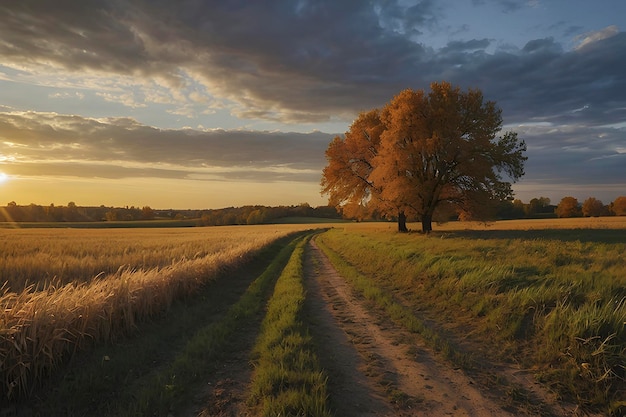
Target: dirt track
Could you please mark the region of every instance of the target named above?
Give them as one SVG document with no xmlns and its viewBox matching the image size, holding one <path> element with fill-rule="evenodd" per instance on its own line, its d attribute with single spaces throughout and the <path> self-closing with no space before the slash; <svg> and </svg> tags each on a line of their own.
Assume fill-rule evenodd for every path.
<svg viewBox="0 0 626 417">
<path fill-rule="evenodd" d="M 310 311 L 317 311 L 312 331 L 320 342 L 320 354 L 329 373 L 331 399 L 338 415 L 347 416 L 377 415 L 381 416 L 513 416 L 480 392 L 475 383 L 460 370 L 456 370 L 438 360 L 435 356 L 409 333 L 371 313 L 363 300 L 353 294 L 351 289 L 333 267 L 314 242 L 310 242 L 305 281 L 309 288 Z"/>
<path fill-rule="evenodd" d="M 331 406 L 335 415 L 344 417 L 369 416 L 475 416 L 552 415 L 557 416 L 580 415 L 571 409 L 567 410 L 544 398 L 539 400 L 541 406 L 527 410 L 510 405 L 511 401 L 496 391 L 491 391 L 481 383 L 438 357 L 414 335 L 383 318 L 362 297 L 358 296 L 337 272 L 313 240 L 308 244 L 304 268 L 304 279 L 307 292 L 305 311 L 311 324 L 310 330 L 316 342 L 322 365 L 327 372 Z M 232 358 L 225 358 L 224 368 L 213 376 L 198 400 L 205 406 L 187 414 L 197 416 L 246 416 L 245 395 L 250 376 L 247 352 L 232 352 Z M 516 378 L 511 370 L 499 369 L 504 378 Z M 247 351 L 253 340 L 249 339 L 237 347 Z M 534 395 L 533 381 L 527 381 L 526 388 Z"/>
</svg>

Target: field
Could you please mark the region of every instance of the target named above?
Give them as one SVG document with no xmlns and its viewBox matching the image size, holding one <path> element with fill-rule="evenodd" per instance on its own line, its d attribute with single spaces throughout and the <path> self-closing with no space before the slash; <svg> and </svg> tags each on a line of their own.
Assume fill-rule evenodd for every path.
<svg viewBox="0 0 626 417">
<path fill-rule="evenodd" d="M 476 403 L 490 404 L 501 415 L 624 415 L 626 404 L 626 259 L 626 219 L 617 217 L 562 220 L 507 221 L 490 224 L 452 223 L 436 226 L 433 235 L 397 234 L 393 223 L 348 223 L 152 229 L 0 229 L 0 279 L 5 280 L 0 341 L 4 409 L 39 415 L 368 415 L 356 405 L 348 407 L 345 384 L 362 387 L 360 404 L 369 404 L 370 415 L 433 415 L 449 406 L 461 415 L 482 415 Z M 392 356 L 421 357 L 402 366 L 421 366 L 432 360 L 445 370 L 462 370 L 452 390 L 434 376 L 422 387 L 413 380 L 409 385 L 385 351 L 401 349 Z M 473 405 L 453 397 L 456 392 L 467 392 L 460 397 L 477 398 Z M 363 330 L 354 326 L 361 320 L 374 327 Z M 435 392 L 446 393 L 435 406 Z M 355 366 L 339 366 L 337 358 Z M 344 301 L 332 298 L 344 293 Z"/>
</svg>

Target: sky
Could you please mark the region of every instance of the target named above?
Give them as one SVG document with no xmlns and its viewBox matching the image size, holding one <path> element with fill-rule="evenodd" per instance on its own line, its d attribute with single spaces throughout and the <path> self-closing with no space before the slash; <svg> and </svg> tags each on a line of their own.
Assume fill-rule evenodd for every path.
<svg viewBox="0 0 626 417">
<path fill-rule="evenodd" d="M 431 82 L 447 81 L 464 89 L 479 89 L 502 109 L 504 131 L 514 130 L 528 146 L 525 176 L 513 186 L 515 197 L 525 202 L 543 195 L 556 204 L 565 196 L 598 198 L 607 204 L 626 192 L 626 3 L 622 0 L 268 0 L 251 1 L 235 0 L 3 0 L 0 4 L 0 206 L 12 201 L 18 204 L 93 205 L 199 209 L 251 205 L 327 204 L 319 186 L 327 145 L 336 136 L 345 133 L 360 112 L 382 107 L 404 88 L 429 90 Z"/>
</svg>

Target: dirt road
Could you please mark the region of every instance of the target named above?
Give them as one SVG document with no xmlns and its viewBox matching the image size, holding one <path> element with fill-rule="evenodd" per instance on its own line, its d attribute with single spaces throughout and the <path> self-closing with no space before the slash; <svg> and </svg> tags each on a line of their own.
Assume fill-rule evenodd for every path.
<svg viewBox="0 0 626 417">
<path fill-rule="evenodd" d="M 305 308 L 311 332 L 316 343 L 322 366 L 327 371 L 331 406 L 336 416 L 349 417 L 364 416 L 472 416 L 477 417 L 526 415 L 565 416 L 580 415 L 543 399 L 539 400 L 540 406 L 529 409 L 517 407 L 498 390 L 492 390 L 440 358 L 421 342 L 418 337 L 388 321 L 353 290 L 337 272 L 328 259 L 312 240 L 307 247 L 304 269 L 304 280 L 307 293 Z M 194 416 L 229 416 L 246 415 L 245 398 L 250 371 L 245 352 L 240 351 L 231 358 L 225 358 L 223 370 L 212 377 L 200 399 L 204 405 L 201 410 L 196 409 Z M 500 369 L 504 378 L 518 378 L 517 383 L 525 384 L 529 392 L 541 396 L 532 386 L 532 380 L 522 381 L 509 369 Z M 239 347 L 251 346 L 253 340 L 248 340 Z"/>
<path fill-rule="evenodd" d="M 311 331 L 320 343 L 320 353 L 324 367 L 328 370 L 332 405 L 337 409 L 337 415 L 348 416 L 513 416 L 500 406 L 480 392 L 476 384 L 460 370 L 453 369 L 439 360 L 412 335 L 381 318 L 369 308 L 364 300 L 356 296 L 314 242 L 310 243 L 305 274 L 305 281 L 309 289 L 309 310 L 315 319 Z"/>
</svg>

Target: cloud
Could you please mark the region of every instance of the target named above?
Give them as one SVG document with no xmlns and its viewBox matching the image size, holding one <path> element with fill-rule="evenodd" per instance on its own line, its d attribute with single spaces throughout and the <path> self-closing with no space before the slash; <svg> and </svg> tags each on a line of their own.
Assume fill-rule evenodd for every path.
<svg viewBox="0 0 626 417">
<path fill-rule="evenodd" d="M 78 92 L 71 93 L 67 92 L 58 92 L 60 93 L 49 94 L 50 99 L 51 98 L 60 99 L 69 99 L 76 98 L 80 100 L 83 100 L 85 96 L 84 93 Z"/>
<path fill-rule="evenodd" d="M 115 102 L 123 104 L 125 106 L 133 108 L 142 107 L 147 107 L 147 103 L 137 100 L 134 93 L 130 92 L 126 93 L 121 93 L 117 94 L 105 92 L 97 92 L 96 95 L 102 98 L 106 101 L 111 102 Z"/>
<path fill-rule="evenodd" d="M 201 181 L 270 182 L 285 181 L 318 184 L 325 163 L 324 152 L 333 136 L 322 132 L 302 133 L 267 132 L 239 130 L 160 129 L 142 124 L 131 118 L 108 118 L 98 119 L 52 113 L 14 112 L 0 113 L 0 143 L 3 149 L 0 158 L 4 171 L 17 175 L 61 176 L 89 178 L 155 178 Z M 562 190 L 584 187 L 617 188 L 623 185 L 626 177 L 626 154 L 623 141 L 626 129 L 614 127 L 591 127 L 581 124 L 558 125 L 548 121 L 504 127 L 515 131 L 528 143 L 526 174 L 521 184 L 535 184 L 538 190 L 555 183 L 561 184 Z"/>
<path fill-rule="evenodd" d="M 11 161 L 11 172 L 17 174 L 61 175 L 110 178 L 147 177 L 226 180 L 278 181 L 282 180 L 318 182 L 324 162 L 324 152 L 332 138 L 329 134 L 319 132 L 307 133 L 259 132 L 239 130 L 204 130 L 181 129 L 175 130 L 159 129 L 141 124 L 131 118 L 115 118 L 97 119 L 51 113 L 25 112 L 0 113 L 0 143 L 4 144 L 0 160 Z"/>
<path fill-rule="evenodd" d="M 84 93 L 86 106 L 98 100 L 123 104 L 135 117 L 146 104 L 182 117 L 183 123 L 196 126 L 204 121 L 192 119 L 204 113 L 229 111 L 241 119 L 313 124 L 353 120 L 358 112 L 382 106 L 403 88 L 427 88 L 431 82 L 446 80 L 465 88 L 478 88 L 503 109 L 504 123 L 517 130 L 530 147 L 526 178 L 538 184 L 553 178 L 561 184 L 612 184 L 625 176 L 623 143 L 626 114 L 626 53 L 626 34 L 614 26 L 581 34 L 583 28 L 562 17 L 550 34 L 563 33 L 577 45 L 573 48 L 552 38 L 530 33 L 520 47 L 483 37 L 449 41 L 439 49 L 428 45 L 426 34 L 471 33 L 466 21 L 450 28 L 445 18 L 450 6 L 431 0 L 408 3 L 400 0 L 349 1 L 320 0 L 316 1 L 206 2 L 191 0 L 41 2 L 37 0 L 0 2 L 0 82 L 58 88 L 43 95 L 62 105 Z M 1 158 L 10 158 L 14 167 L 29 158 L 65 174 L 77 173 L 87 165 L 94 167 L 91 175 L 181 177 L 198 179 L 252 178 L 271 181 L 287 176 L 318 182 L 325 149 L 333 135 L 318 132 L 307 134 L 234 130 L 159 129 L 128 118 L 94 118 L 43 112 L 17 112 L 15 103 L 0 105 Z M 510 14 L 540 6 L 539 1 L 473 0 Z"/>
<path fill-rule="evenodd" d="M 424 45 L 422 33 L 440 25 L 444 10 L 440 2 L 424 0 L 409 6 L 400 1 L 234 2 L 165 1 L 137 2 L 129 0 L 102 2 L 95 0 L 58 4 L 33 0 L 26 0 L 0 5 L 3 18 L 0 24 L 0 53 L 5 67 L 25 71 L 28 79 L 75 86 L 98 89 L 104 98 L 135 108 L 143 102 L 169 104 L 171 113 L 193 116 L 199 114 L 203 95 L 212 109 L 229 107 L 235 117 L 294 123 L 316 123 L 352 120 L 359 111 L 381 106 L 403 88 L 428 88 L 429 82 L 446 79 L 464 87 L 477 87 L 502 106 L 508 123 L 535 117 L 568 117 L 571 110 L 588 104 L 606 124 L 618 122 L 611 108 L 626 106 L 626 84 L 621 69 L 626 67 L 626 35 L 613 26 L 579 37 L 579 47 L 568 51 L 551 38 L 530 39 L 521 50 L 485 52 L 494 40 L 478 39 L 451 42 L 439 51 Z M 500 9 L 513 13 L 522 7 L 536 7 L 536 2 L 492 1 Z M 59 70 L 73 74 L 59 77 Z"/>
<path fill-rule="evenodd" d="M 626 154 L 620 151 L 626 133 L 626 129 L 612 128 L 595 128 L 577 124 L 556 126 L 550 123 L 539 123 L 534 125 L 524 126 L 518 126 L 514 129 L 525 139 L 528 145 L 528 159 L 525 170 L 526 174 L 522 182 L 528 182 L 545 185 L 550 184 L 561 184 L 563 190 L 568 189 L 572 190 L 584 186 L 589 186 L 616 188 L 620 186 L 626 187 Z"/>
<path fill-rule="evenodd" d="M 617 26 L 611 25 L 601 30 L 584 34 L 576 37 L 579 43 L 576 49 L 581 49 L 591 44 L 601 40 L 609 38 L 618 34 L 619 30 Z"/>
<path fill-rule="evenodd" d="M 489 46 L 491 42 L 487 39 L 473 39 L 468 41 L 452 41 L 448 43 L 446 47 L 442 49 L 441 53 L 457 52 L 461 52 L 479 50 L 484 50 Z"/>
<path fill-rule="evenodd" d="M 397 68 L 411 62 L 420 51 L 413 42 L 392 31 L 384 31 L 379 24 L 380 16 L 367 3 L 307 2 L 301 8 L 290 2 L 272 7 L 254 2 L 234 4 L 225 2 L 210 4 L 189 1 L 177 3 L 155 1 L 139 6 L 133 2 L 110 2 L 84 1 L 65 8 L 29 0 L 0 7 L 4 16 L 0 31 L 3 41 L 0 46 L 5 65 L 34 72 L 49 72 L 55 69 L 69 70 L 78 76 L 93 75 L 105 77 L 112 74 L 139 79 L 158 80 L 172 91 L 185 91 L 197 82 L 215 96 L 238 104 L 237 115 L 262 117 L 287 122 L 311 122 L 353 117 L 356 100 L 365 108 L 377 105 L 389 98 L 403 83 L 390 89 L 387 84 Z M 407 27 L 420 23 L 415 11 L 413 18 L 402 24 Z"/>
</svg>

